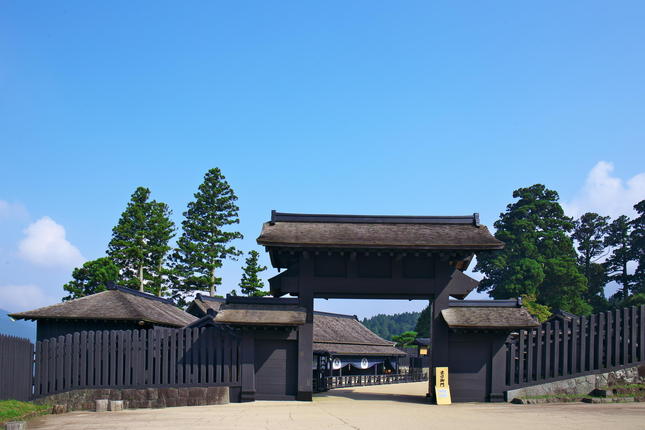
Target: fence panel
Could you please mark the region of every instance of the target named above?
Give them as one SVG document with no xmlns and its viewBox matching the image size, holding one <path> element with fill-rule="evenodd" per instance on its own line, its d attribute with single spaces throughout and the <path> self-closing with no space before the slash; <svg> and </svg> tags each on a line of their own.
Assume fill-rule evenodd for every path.
<svg viewBox="0 0 645 430">
<path fill-rule="evenodd" d="M 12 399 L 24 401 L 30 400 L 32 396 L 32 371 L 34 359 L 34 345 L 27 339 L 6 335 L 0 335 L 0 400 Z"/>
<path fill-rule="evenodd" d="M 641 305 L 563 321 L 555 320 L 543 324 L 536 329 L 520 330 L 509 338 L 506 345 L 506 386 L 515 388 L 578 376 L 587 373 L 598 372 L 645 363 L 645 305 Z"/>
<path fill-rule="evenodd" d="M 36 397 L 40 397 L 77 388 L 134 388 L 168 386 L 202 386 L 223 385 L 236 386 L 240 384 L 239 372 L 240 338 L 235 332 L 224 328 L 211 327 L 199 329 L 168 329 L 83 332 L 37 342 L 36 347 L 35 375 L 33 379 Z M 24 346 L 18 341 L 18 346 L 24 349 L 23 355 L 29 354 L 30 359 L 13 360 L 25 366 L 28 371 L 27 388 L 31 394 L 32 377 L 33 347 L 28 341 Z M 1 364 L 0 375 L 5 382 L 5 372 L 14 378 L 21 372 L 12 371 L 10 366 Z M 0 336 L 0 365 L 4 356 L 6 339 Z M 2 383 L 0 388 L 17 385 Z"/>
</svg>

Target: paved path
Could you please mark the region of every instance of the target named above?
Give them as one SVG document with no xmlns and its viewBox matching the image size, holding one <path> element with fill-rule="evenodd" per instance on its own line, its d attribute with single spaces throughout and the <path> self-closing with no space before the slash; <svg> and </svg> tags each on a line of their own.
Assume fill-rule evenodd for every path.
<svg viewBox="0 0 645 430">
<path fill-rule="evenodd" d="M 427 382 L 335 390 L 326 394 L 316 396 L 313 402 L 259 402 L 218 406 L 186 407 L 159 409 L 144 409 L 102 413 L 80 412 L 37 418 L 29 423 L 29 429 L 51 429 L 80 430 L 108 429 L 112 430 L 141 429 L 149 430 L 192 429 L 273 429 L 280 430 L 303 429 L 354 429 L 369 430 L 376 429 L 399 430 L 433 429 L 452 430 L 525 429 L 592 430 L 645 429 L 645 403 L 591 405 L 579 403 L 539 405 L 519 405 L 474 403 L 439 406 L 425 404 L 423 397 L 427 389 Z"/>
</svg>

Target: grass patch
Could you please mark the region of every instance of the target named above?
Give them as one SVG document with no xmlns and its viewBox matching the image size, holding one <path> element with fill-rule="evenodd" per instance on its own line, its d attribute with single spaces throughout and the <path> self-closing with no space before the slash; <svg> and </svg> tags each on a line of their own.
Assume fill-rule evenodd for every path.
<svg viewBox="0 0 645 430">
<path fill-rule="evenodd" d="M 0 401 L 0 425 L 10 421 L 20 420 L 26 417 L 45 414 L 48 413 L 50 407 L 47 405 L 37 405 L 32 403 L 13 400 Z"/>
</svg>

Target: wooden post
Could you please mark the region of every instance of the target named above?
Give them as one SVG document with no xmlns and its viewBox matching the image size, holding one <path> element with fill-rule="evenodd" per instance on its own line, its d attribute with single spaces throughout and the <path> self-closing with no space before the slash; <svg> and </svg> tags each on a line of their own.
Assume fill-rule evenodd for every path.
<svg viewBox="0 0 645 430">
<path fill-rule="evenodd" d="M 311 286 L 306 282 L 313 279 L 314 273 L 313 260 L 308 252 L 304 252 L 300 258 L 301 281 L 299 287 L 299 306 L 306 308 L 306 322 L 298 328 L 298 379 L 296 399 L 302 401 L 312 401 L 312 373 L 311 366 L 313 358 L 313 292 Z"/>
<path fill-rule="evenodd" d="M 242 335 L 241 348 L 241 355 L 240 360 L 242 369 L 241 372 L 241 391 L 240 402 L 247 402 L 254 401 L 256 392 L 255 385 L 255 376 L 254 359 L 255 355 L 254 350 L 254 340 L 253 333 L 249 330 L 244 330 Z"/>
</svg>

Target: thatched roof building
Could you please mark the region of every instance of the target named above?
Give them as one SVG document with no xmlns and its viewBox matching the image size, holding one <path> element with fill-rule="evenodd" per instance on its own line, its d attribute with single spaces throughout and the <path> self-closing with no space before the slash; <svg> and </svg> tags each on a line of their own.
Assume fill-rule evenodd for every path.
<svg viewBox="0 0 645 430">
<path fill-rule="evenodd" d="M 465 300 L 461 301 L 451 301 L 448 308 L 440 311 L 449 328 L 453 329 L 504 330 L 535 327 L 539 326 L 538 320 L 531 315 L 526 309 L 522 307 L 520 300 Z"/>
<path fill-rule="evenodd" d="M 37 336 L 39 340 L 84 330 L 106 330 L 163 327 L 183 327 L 195 321 L 195 317 L 178 308 L 169 300 L 123 287 L 110 284 L 107 291 L 41 308 L 29 311 L 11 314 L 12 319 L 38 320 Z"/>
<path fill-rule="evenodd" d="M 204 316 L 210 312 L 215 312 L 219 311 L 220 307 L 226 302 L 226 298 L 213 297 L 205 295 L 198 293 L 195 298 L 190 304 L 186 310 L 190 314 L 200 318 Z"/>
</svg>

